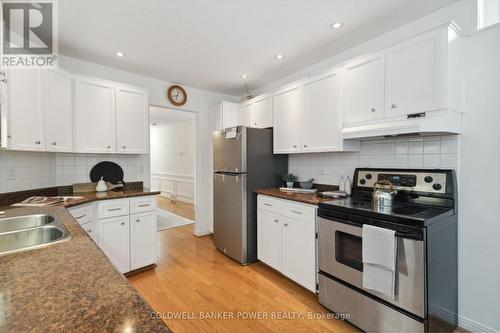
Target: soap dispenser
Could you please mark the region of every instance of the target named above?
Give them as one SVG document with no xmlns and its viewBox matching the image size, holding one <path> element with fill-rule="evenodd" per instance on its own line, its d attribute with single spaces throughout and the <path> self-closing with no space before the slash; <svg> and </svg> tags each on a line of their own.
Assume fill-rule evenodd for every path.
<svg viewBox="0 0 500 333">
<path fill-rule="evenodd" d="M 101 179 L 97 182 L 96 191 L 97 192 L 106 192 L 108 188 L 102 176 Z"/>
<path fill-rule="evenodd" d="M 346 195 L 351 195 L 351 185 L 352 187 L 351 181 L 349 176 L 347 176 L 347 178 L 345 182 L 345 192 L 348 194 Z"/>
<path fill-rule="evenodd" d="M 344 192 L 345 192 L 345 181 L 343 176 L 342 174 L 340 179 L 339 186 L 339 191 Z"/>
</svg>

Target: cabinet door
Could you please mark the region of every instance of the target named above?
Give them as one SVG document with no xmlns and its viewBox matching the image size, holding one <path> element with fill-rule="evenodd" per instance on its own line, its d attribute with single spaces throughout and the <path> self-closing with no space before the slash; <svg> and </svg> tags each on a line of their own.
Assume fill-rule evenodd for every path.
<svg viewBox="0 0 500 333">
<path fill-rule="evenodd" d="M 99 244 L 98 237 L 98 231 L 97 224 L 97 220 L 93 220 L 91 221 L 81 225 L 82 227 L 92 239 L 96 244 Z"/>
<path fill-rule="evenodd" d="M 441 29 L 412 39 L 402 43 L 389 50 L 387 54 L 386 81 L 386 116 L 395 116 L 439 109 L 441 105 L 441 101 L 442 93 L 441 89 L 443 68 L 442 63 L 442 47 L 443 33 Z"/>
<path fill-rule="evenodd" d="M 274 132 L 273 140 L 274 144 L 274 153 L 291 153 L 300 152 L 301 140 L 301 133 L 303 106 L 302 86 L 296 86 L 274 94 L 274 106 L 273 110 Z"/>
<path fill-rule="evenodd" d="M 222 127 L 223 129 L 238 126 L 239 120 L 238 109 L 238 105 L 235 103 L 227 102 L 223 101 L 225 102 L 222 102 Z"/>
<path fill-rule="evenodd" d="M 129 239 L 130 235 L 129 230 L 129 215 L 125 216 L 98 220 L 98 224 L 99 246 L 121 273 L 130 271 L 130 254 Z"/>
<path fill-rule="evenodd" d="M 156 263 L 157 259 L 157 218 L 156 211 L 138 214 L 134 214 L 130 216 L 130 226 L 131 232 L 130 237 L 131 241 L 130 254 L 131 258 L 130 263 L 131 267 L 129 268 L 132 270 Z"/>
<path fill-rule="evenodd" d="M 124 87 L 116 87 L 116 120 L 117 142 L 117 151 L 123 153 L 137 153 L 135 154 L 147 153 L 148 149 L 149 135 L 149 121 L 148 96 L 146 92 L 141 90 Z"/>
<path fill-rule="evenodd" d="M 77 152 L 98 153 L 108 153 L 116 151 L 115 120 L 115 89 L 113 85 L 102 81 L 83 78 L 77 78 L 75 82 L 76 148 Z"/>
<path fill-rule="evenodd" d="M 239 116 L 239 125 L 250 127 L 255 127 L 252 123 L 253 103 L 254 102 L 247 102 L 240 104 L 238 108 Z"/>
<path fill-rule="evenodd" d="M 44 144 L 43 135 L 43 101 L 42 70 L 34 69 L 15 69 L 9 70 L 7 79 L 8 89 L 8 95 L 7 99 L 9 116 L 10 129 L 8 133 L 10 137 L 9 148 L 16 150 L 40 150 Z"/>
<path fill-rule="evenodd" d="M 222 128 L 222 106 L 223 105 L 219 104 L 218 105 L 211 107 L 209 110 L 208 118 L 209 122 L 209 135 L 210 139 L 212 139 L 213 133 L 214 131 L 221 130 Z"/>
<path fill-rule="evenodd" d="M 303 125 L 302 148 L 304 152 L 309 151 L 314 152 L 339 150 L 342 128 L 339 115 L 340 111 L 340 107 L 339 102 L 340 98 L 339 89 L 339 80 L 337 71 L 319 77 L 309 82 L 304 85 L 304 114 Z"/>
<path fill-rule="evenodd" d="M 73 115 L 72 92 L 72 79 L 69 73 L 57 70 L 49 70 L 45 72 L 46 86 L 46 97 L 44 114 L 45 130 L 45 150 L 50 151 L 70 152 L 73 151 Z"/>
<path fill-rule="evenodd" d="M 344 95 L 344 122 L 348 123 L 371 120 L 384 116 L 384 77 L 385 59 L 382 54 L 377 54 L 354 62 L 347 65 L 344 72 L 344 85 L 343 89 Z"/>
<path fill-rule="evenodd" d="M 253 118 L 252 116 L 253 122 L 257 128 L 268 128 L 273 126 L 272 119 L 272 96 L 267 95 L 264 97 L 256 97 L 254 103 Z"/>
<path fill-rule="evenodd" d="M 308 289 L 315 292 L 316 288 L 315 243 L 315 225 L 314 219 L 308 223 L 301 222 L 288 218 L 284 218 L 283 227 L 283 268 L 282 272 L 291 279 L 302 285 Z"/>
<path fill-rule="evenodd" d="M 279 271 L 281 271 L 282 265 L 282 225 L 277 215 L 275 215 L 270 212 L 258 209 L 257 226 L 257 256 L 259 260 Z"/>
</svg>

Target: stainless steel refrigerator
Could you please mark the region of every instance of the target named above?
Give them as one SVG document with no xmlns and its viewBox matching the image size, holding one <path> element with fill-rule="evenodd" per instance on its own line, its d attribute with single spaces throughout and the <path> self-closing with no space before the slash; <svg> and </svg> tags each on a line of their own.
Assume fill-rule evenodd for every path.
<svg viewBox="0 0 500 333">
<path fill-rule="evenodd" d="M 213 139 L 214 155 L 214 241 L 216 248 L 235 260 L 243 264 L 254 262 L 257 258 L 257 200 L 254 189 L 276 187 L 280 185 L 282 174 L 288 171 L 288 155 L 273 155 L 273 142 L 272 129 L 258 129 L 239 126 L 214 133 Z"/>
</svg>

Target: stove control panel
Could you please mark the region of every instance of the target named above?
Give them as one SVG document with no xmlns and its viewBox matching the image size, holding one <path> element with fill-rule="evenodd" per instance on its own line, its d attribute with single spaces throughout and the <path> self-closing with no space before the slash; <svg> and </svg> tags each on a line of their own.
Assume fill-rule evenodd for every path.
<svg viewBox="0 0 500 333">
<path fill-rule="evenodd" d="M 386 170 L 376 171 L 360 170 L 358 174 L 358 187 L 372 188 L 377 181 L 390 181 L 396 189 L 401 190 L 436 193 L 445 193 L 446 187 L 446 173 L 442 173 L 433 170 L 417 172 L 390 171 Z"/>
</svg>

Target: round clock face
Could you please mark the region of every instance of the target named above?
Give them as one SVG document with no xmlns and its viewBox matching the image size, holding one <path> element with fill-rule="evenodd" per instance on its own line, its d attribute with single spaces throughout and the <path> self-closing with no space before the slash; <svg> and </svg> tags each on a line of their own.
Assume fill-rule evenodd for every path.
<svg viewBox="0 0 500 333">
<path fill-rule="evenodd" d="M 185 104 L 187 100 L 187 96 L 186 92 L 181 86 L 177 85 L 172 85 L 168 90 L 167 96 L 168 96 L 169 101 L 173 104 L 177 106 L 180 106 Z"/>
</svg>

